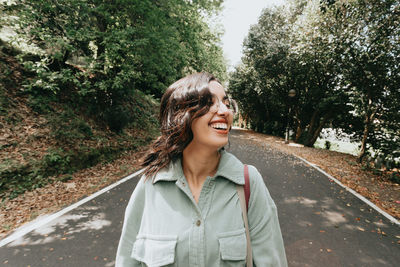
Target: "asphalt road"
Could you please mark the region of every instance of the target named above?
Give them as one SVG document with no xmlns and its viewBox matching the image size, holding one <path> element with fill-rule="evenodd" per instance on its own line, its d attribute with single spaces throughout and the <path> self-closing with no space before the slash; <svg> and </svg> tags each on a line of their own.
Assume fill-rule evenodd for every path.
<svg viewBox="0 0 400 267">
<path fill-rule="evenodd" d="M 234 154 L 245 163 L 256 166 L 261 173 L 270 192 L 277 205 L 289 266 L 399 266 L 400 258 L 400 245 L 396 236 L 400 235 L 399 226 L 393 224 L 383 216 L 316 170 L 296 158 L 271 149 L 266 145 L 256 144 L 245 131 L 233 130 L 230 145 L 227 150 Z M 114 260 L 123 220 L 124 211 L 132 191 L 136 185 L 138 178 L 133 178 L 41 227 L 0 248 L 0 266 L 32 266 L 114 266 Z"/>
</svg>

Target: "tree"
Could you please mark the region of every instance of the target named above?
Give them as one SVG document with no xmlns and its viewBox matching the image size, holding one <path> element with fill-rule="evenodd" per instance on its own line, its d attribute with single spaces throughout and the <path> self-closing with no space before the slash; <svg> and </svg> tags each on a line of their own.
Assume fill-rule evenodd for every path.
<svg viewBox="0 0 400 267">
<path fill-rule="evenodd" d="M 226 71 L 221 49 L 219 45 L 219 33 L 210 29 L 204 18 L 207 14 L 220 11 L 222 0 L 183 1 L 118 0 L 114 1 L 92 0 L 88 1 L 84 0 L 58 1 L 43 0 L 25 1 L 20 0 L 7 7 L 7 11 L 18 16 L 19 33 L 42 50 L 40 56 L 24 62 L 26 67 L 35 73 L 36 77 L 28 86 L 30 92 L 46 92 L 62 98 L 67 95 L 74 98 L 73 102 L 85 106 L 102 119 L 121 112 L 120 104 L 128 100 L 134 90 L 139 90 L 160 97 L 167 86 L 177 79 L 192 71 L 208 71 L 224 77 Z"/>
<path fill-rule="evenodd" d="M 257 24 L 251 28 L 244 46 L 244 64 L 237 68 L 231 78 L 234 94 L 243 97 L 241 105 L 243 109 L 250 108 L 250 119 L 260 125 L 272 125 L 282 136 L 288 107 L 292 106 L 294 120 L 293 124 L 295 141 L 309 146 L 313 145 L 323 127 L 337 128 L 353 135 L 355 141 L 361 141 L 360 162 L 371 151 L 391 168 L 395 166 L 394 162 L 400 158 L 400 101 L 400 74 L 399 70 L 400 66 L 400 3 L 394 0 L 323 0 L 317 1 L 291 0 L 285 8 L 264 10 Z M 294 103 L 290 103 L 287 94 L 291 88 L 297 92 Z M 240 91 L 255 91 L 258 99 L 252 94 L 244 94 Z M 263 103 L 263 108 L 245 102 Z M 261 131 L 272 133 L 271 129 L 261 128 Z M 262 115 L 254 109 L 261 110 Z"/>
<path fill-rule="evenodd" d="M 340 65 L 342 77 L 341 86 L 347 89 L 351 104 L 354 106 L 356 115 L 363 119 L 363 129 L 358 133 L 361 139 L 361 151 L 359 157 L 360 163 L 367 153 L 368 146 L 385 158 L 392 159 L 400 156 L 400 146 L 398 141 L 400 137 L 400 123 L 399 116 L 400 104 L 398 100 L 400 95 L 399 83 L 400 79 L 399 65 L 400 53 L 400 44 L 399 40 L 400 32 L 400 6 L 398 1 L 387 0 L 383 1 L 369 0 L 361 0 L 357 1 L 339 1 L 331 7 L 330 15 L 336 19 L 335 27 L 330 28 L 336 42 L 337 50 L 341 55 L 338 61 Z"/>
<path fill-rule="evenodd" d="M 278 131 L 281 136 L 289 117 L 294 117 L 295 141 L 310 146 L 314 144 L 324 126 L 339 118 L 340 114 L 349 109 L 346 105 L 346 95 L 336 87 L 337 73 L 337 67 L 331 53 L 332 47 L 332 42 L 318 26 L 322 19 L 318 1 L 293 1 L 289 9 L 277 8 L 264 10 L 257 25 L 252 27 L 245 42 L 245 59 L 251 66 L 257 74 L 259 95 L 263 100 L 268 116 L 256 119 L 273 128 L 264 129 L 270 133 Z M 294 102 L 288 97 L 288 93 L 292 88 L 297 92 Z M 288 110 L 293 110 L 293 114 L 288 114 Z M 232 83 L 238 85 L 237 80 Z M 242 101 L 251 101 L 247 98 Z M 240 87 L 235 90 L 240 91 Z"/>
</svg>

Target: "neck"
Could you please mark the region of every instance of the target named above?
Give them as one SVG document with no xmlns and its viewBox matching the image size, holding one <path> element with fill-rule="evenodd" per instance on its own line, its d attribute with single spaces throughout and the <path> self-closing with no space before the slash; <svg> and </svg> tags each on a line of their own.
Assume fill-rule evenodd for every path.
<svg viewBox="0 0 400 267">
<path fill-rule="evenodd" d="M 219 162 L 220 157 L 220 153 L 216 150 L 212 149 L 208 149 L 203 146 L 201 147 L 197 147 L 191 143 L 183 150 L 182 165 L 183 171 L 187 180 L 193 183 L 198 184 L 202 184 L 207 177 L 215 175 Z"/>
</svg>

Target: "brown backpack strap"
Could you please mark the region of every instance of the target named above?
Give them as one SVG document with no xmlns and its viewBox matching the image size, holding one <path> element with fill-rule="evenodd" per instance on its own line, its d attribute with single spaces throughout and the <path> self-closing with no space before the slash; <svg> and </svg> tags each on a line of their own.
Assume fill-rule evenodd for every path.
<svg viewBox="0 0 400 267">
<path fill-rule="evenodd" d="M 250 185 L 249 178 L 248 165 L 244 165 L 244 176 L 245 180 L 244 189 L 246 204 L 246 210 L 248 211 L 249 202 L 250 196 Z"/>
<path fill-rule="evenodd" d="M 245 165 L 245 184 L 244 186 L 240 185 L 237 185 L 237 190 L 241 207 L 242 211 L 243 221 L 244 221 L 246 237 L 247 245 L 246 267 L 251 267 L 253 266 L 252 253 L 251 243 L 249 229 L 247 212 L 250 193 L 249 178 L 247 165 Z M 246 189 L 245 188 L 247 187 L 248 194 L 245 193 Z"/>
</svg>

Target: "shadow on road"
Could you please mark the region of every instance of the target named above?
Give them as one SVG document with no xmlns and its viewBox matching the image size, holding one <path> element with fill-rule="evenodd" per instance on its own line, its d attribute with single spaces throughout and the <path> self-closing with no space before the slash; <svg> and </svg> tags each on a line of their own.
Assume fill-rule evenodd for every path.
<svg viewBox="0 0 400 267">
<path fill-rule="evenodd" d="M 107 267 L 115 265 L 115 257 L 122 226 L 124 211 L 130 196 L 137 182 L 138 178 L 133 178 L 102 195 L 47 224 L 12 242 L 4 247 L 0 248 L 0 257 L 4 266 L 86 266 L 102 266 Z"/>
<path fill-rule="evenodd" d="M 289 266 L 314 266 L 318 267 L 341 266 L 397 266 L 400 261 L 399 245 L 396 238 L 399 234 L 399 227 L 390 223 L 386 218 L 324 175 L 295 157 L 276 151 L 244 132 L 235 130 L 232 132 L 230 146 L 226 149 L 234 154 L 245 163 L 257 166 L 278 208 L 280 222 L 286 250 Z M 122 226 L 124 211 L 138 178 L 133 178 L 74 210 L 1 248 L 0 257 L 2 266 L 83 266 L 114 266 L 114 260 Z"/>
<path fill-rule="evenodd" d="M 396 237 L 399 233 L 399 228 L 369 206 L 317 170 L 307 165 L 301 160 L 273 149 L 260 139 L 246 131 L 234 130 L 231 135 L 230 147 L 228 150 L 234 154 L 244 162 L 256 166 L 262 175 L 267 186 L 278 208 L 281 228 L 284 239 L 289 266 L 383 266 L 396 266 L 400 260 L 399 246 Z"/>
</svg>

